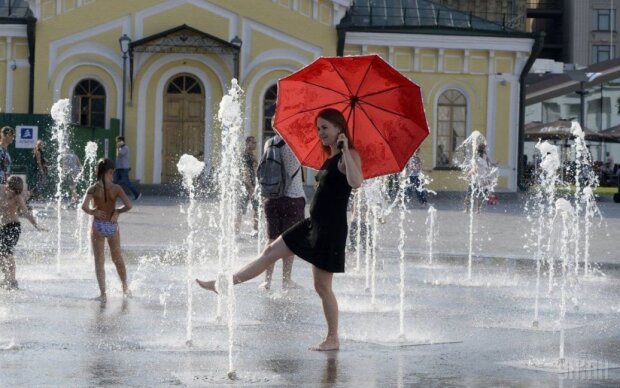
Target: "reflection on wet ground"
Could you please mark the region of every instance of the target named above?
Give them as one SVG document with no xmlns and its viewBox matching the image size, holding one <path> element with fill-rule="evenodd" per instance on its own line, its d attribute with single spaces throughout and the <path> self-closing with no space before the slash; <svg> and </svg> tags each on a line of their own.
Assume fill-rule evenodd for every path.
<svg viewBox="0 0 620 388">
<path fill-rule="evenodd" d="M 302 263 L 295 267 L 295 277 L 304 288 L 285 292 L 277 288 L 267 293 L 257 291 L 258 280 L 236 288 L 238 302 L 234 360 L 239 381 L 228 381 L 228 336 L 226 326 L 215 321 L 216 297 L 196 289 L 192 348 L 185 346 L 186 302 L 185 269 L 182 265 L 148 266 L 132 263 L 129 268 L 133 298 L 123 299 L 111 265 L 108 269 L 110 292 L 106 305 L 88 298 L 95 296 L 96 284 L 91 266 L 76 261 L 68 280 L 50 274 L 50 266 L 33 264 L 20 266 L 21 290 L 17 292 L 0 291 L 0 380 L 3 385 L 42 385 L 81 386 L 128 385 L 139 386 L 180 385 L 195 386 L 240 384 L 244 385 L 379 386 L 504 386 L 567 383 L 567 375 L 537 372 L 499 363 L 519 360 L 553 358 L 558 356 L 559 337 L 556 326 L 559 296 L 555 291 L 540 300 L 541 329 L 531 329 L 533 309 L 533 269 L 529 263 L 494 261 L 479 263 L 473 280 L 465 280 L 462 263 L 439 259 L 435 266 L 419 265 L 410 259 L 406 278 L 405 327 L 406 343 L 399 343 L 399 308 L 398 265 L 387 259 L 377 278 L 376 304 L 365 290 L 364 276 L 354 273 L 335 277 L 335 290 L 339 298 L 342 348 L 339 352 L 312 353 L 306 349 L 320 339 L 325 330 L 320 301 L 313 290 L 310 268 Z M 567 317 L 566 353 L 572 358 L 620 362 L 620 302 L 619 273 L 612 269 L 583 280 L 573 287 Z M 568 386 L 614 386 L 620 378 L 618 369 L 605 369 L 582 381 L 575 376 Z"/>
</svg>

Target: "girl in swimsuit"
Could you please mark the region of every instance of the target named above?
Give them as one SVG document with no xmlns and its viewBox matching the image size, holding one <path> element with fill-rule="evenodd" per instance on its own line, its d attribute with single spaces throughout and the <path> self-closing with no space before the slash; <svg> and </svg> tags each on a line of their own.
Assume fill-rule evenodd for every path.
<svg viewBox="0 0 620 388">
<path fill-rule="evenodd" d="M 344 272 L 344 255 L 347 233 L 346 209 L 351 189 L 360 187 L 363 181 L 362 169 L 360 156 L 350 143 L 347 131 L 347 123 L 341 112 L 334 109 L 325 109 L 318 113 L 315 122 L 318 136 L 325 152 L 327 159 L 318 174 L 319 183 L 310 208 L 310 217 L 293 226 L 265 248 L 261 255 L 233 275 L 234 284 L 242 283 L 259 275 L 281 258 L 296 255 L 312 264 L 312 269 L 315 289 L 321 299 L 327 326 L 327 334 L 324 340 L 309 349 L 320 351 L 335 350 L 339 349 L 338 327 L 338 304 L 332 289 L 333 273 Z M 199 285 L 208 290 L 217 292 L 217 286 L 215 281 L 196 280 Z"/>
<path fill-rule="evenodd" d="M 115 166 L 113 161 L 107 158 L 99 160 L 96 170 L 97 182 L 88 188 L 82 204 L 82 211 L 94 217 L 91 234 L 91 241 L 94 254 L 96 275 L 100 291 L 100 295 L 96 300 L 106 303 L 106 293 L 104 243 L 107 239 L 113 261 L 121 281 L 124 295 L 129 296 L 125 263 L 121 254 L 120 241 L 120 234 L 117 221 L 120 214 L 129 211 L 132 206 L 121 186 L 112 183 Z M 116 202 L 119 197 L 125 206 L 116 209 Z"/>
</svg>

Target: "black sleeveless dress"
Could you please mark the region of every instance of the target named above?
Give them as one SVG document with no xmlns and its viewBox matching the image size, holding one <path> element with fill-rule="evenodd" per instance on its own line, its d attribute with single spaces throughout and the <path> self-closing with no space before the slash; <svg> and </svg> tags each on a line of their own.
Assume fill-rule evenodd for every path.
<svg viewBox="0 0 620 388">
<path fill-rule="evenodd" d="M 294 254 L 321 269 L 333 273 L 344 272 L 345 262 L 345 248 L 348 231 L 347 218 L 347 206 L 352 187 L 347 183 L 346 175 L 338 170 L 338 163 L 341 158 L 342 152 L 325 161 L 321 169 L 317 174 L 318 186 L 310 206 L 310 217 L 294 225 L 283 233 L 282 237 L 287 246 Z"/>
</svg>

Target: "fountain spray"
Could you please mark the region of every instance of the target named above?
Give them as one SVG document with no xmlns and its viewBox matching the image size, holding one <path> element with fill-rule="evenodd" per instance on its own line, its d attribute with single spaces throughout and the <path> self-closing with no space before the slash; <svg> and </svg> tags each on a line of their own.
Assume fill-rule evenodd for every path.
<svg viewBox="0 0 620 388">
<path fill-rule="evenodd" d="M 183 177 L 183 185 L 188 191 L 190 204 L 187 213 L 187 222 L 189 233 L 186 239 L 187 250 L 186 257 L 187 274 L 186 283 L 188 296 L 187 309 L 186 344 L 192 346 L 192 321 L 193 299 L 193 282 L 194 277 L 193 270 L 193 259 L 196 251 L 194 241 L 196 230 L 195 214 L 196 206 L 195 194 L 196 190 L 194 182 L 195 178 L 201 173 L 204 167 L 204 162 L 199 161 L 191 155 L 183 154 L 177 164 L 177 168 Z"/>
<path fill-rule="evenodd" d="M 52 140 L 56 141 L 57 147 L 57 158 L 56 162 L 57 172 L 57 180 L 55 198 L 56 196 L 57 224 L 57 241 L 56 264 L 56 272 L 60 275 L 61 259 L 61 254 L 62 216 L 61 212 L 62 200 L 62 184 L 64 175 L 63 168 L 63 155 L 66 151 L 68 147 L 68 127 L 71 107 L 69 99 L 63 99 L 56 102 L 51 109 L 51 115 L 54 121 L 54 126 L 52 132 Z"/>
</svg>

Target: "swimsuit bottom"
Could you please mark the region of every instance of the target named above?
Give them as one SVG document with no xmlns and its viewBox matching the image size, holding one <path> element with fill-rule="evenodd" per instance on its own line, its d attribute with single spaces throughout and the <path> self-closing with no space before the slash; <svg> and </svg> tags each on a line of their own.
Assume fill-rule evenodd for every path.
<svg viewBox="0 0 620 388">
<path fill-rule="evenodd" d="M 106 238 L 110 238 L 114 236 L 118 230 L 118 224 L 114 222 L 103 220 L 93 219 L 93 229 L 97 231 L 101 235 Z"/>
</svg>

